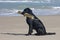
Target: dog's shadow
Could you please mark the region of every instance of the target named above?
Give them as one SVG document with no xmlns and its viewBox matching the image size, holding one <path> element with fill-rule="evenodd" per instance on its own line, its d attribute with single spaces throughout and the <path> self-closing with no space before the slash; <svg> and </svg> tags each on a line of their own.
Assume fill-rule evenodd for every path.
<svg viewBox="0 0 60 40">
<path fill-rule="evenodd" d="M 0 33 L 0 34 L 9 35 L 13 35 L 17 36 L 20 35 L 24 35 L 24 36 L 28 34 L 16 33 Z"/>
<path fill-rule="evenodd" d="M 16 33 L 0 33 L 0 34 L 9 35 L 20 36 L 30 36 L 28 34 Z M 51 35 L 55 35 L 57 33 L 48 33 L 44 35 L 38 35 L 32 34 L 32 36 L 42 36 Z"/>
</svg>

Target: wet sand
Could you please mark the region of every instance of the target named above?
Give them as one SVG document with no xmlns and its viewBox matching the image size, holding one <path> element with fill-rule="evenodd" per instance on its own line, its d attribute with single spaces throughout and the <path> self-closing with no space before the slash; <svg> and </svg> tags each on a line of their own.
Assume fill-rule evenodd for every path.
<svg viewBox="0 0 60 40">
<path fill-rule="evenodd" d="M 60 40 L 60 16 L 38 16 L 38 18 L 42 21 L 46 28 L 47 32 L 55 32 L 57 34 L 55 35 L 50 35 L 36 36 L 35 35 L 27 36 L 23 35 L 28 33 L 28 25 L 26 23 L 25 18 L 21 16 L 17 17 L 2 17 L 1 15 L 0 20 L 0 40 Z M 35 31 L 34 32 L 35 34 Z"/>
</svg>

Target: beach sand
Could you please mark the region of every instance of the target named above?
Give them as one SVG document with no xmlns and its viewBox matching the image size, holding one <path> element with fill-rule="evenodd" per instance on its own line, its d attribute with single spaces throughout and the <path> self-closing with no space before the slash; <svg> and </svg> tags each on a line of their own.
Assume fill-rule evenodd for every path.
<svg viewBox="0 0 60 40">
<path fill-rule="evenodd" d="M 56 16 L 58 15 L 54 16 L 39 16 L 38 18 L 42 21 L 46 28 L 46 31 L 49 32 L 55 32 L 57 34 L 55 35 L 49 35 L 37 36 L 33 35 L 29 36 L 24 36 L 26 35 L 23 35 L 28 33 L 28 25 L 26 24 L 25 17 L 20 16 L 18 17 L 2 17 L 1 15 L 0 20 L 0 40 L 60 40 L 60 16 Z M 35 31 L 34 30 L 34 32 L 35 32 Z"/>
</svg>

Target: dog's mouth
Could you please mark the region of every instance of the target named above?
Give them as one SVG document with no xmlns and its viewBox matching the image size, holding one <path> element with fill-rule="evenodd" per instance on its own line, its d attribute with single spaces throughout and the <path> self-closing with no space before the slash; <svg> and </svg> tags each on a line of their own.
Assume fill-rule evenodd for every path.
<svg viewBox="0 0 60 40">
<path fill-rule="evenodd" d="M 24 13 L 20 11 L 19 11 L 16 13 L 24 15 L 26 17 L 31 18 L 29 19 L 34 19 L 34 16 L 28 13 Z"/>
<path fill-rule="evenodd" d="M 23 12 L 19 11 L 16 13 L 20 14 L 24 15 L 24 16 L 28 14 L 29 13 L 25 13 Z"/>
</svg>

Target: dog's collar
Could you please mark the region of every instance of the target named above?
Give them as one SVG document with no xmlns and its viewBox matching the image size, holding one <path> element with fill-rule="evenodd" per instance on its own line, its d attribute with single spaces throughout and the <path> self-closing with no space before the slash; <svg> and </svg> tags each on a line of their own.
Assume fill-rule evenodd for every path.
<svg viewBox="0 0 60 40">
<path fill-rule="evenodd" d="M 34 19 L 34 16 L 30 14 L 26 13 L 23 15 L 29 18 Z"/>
</svg>

